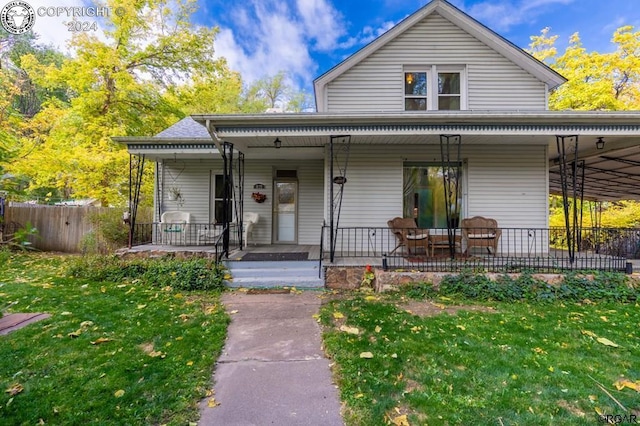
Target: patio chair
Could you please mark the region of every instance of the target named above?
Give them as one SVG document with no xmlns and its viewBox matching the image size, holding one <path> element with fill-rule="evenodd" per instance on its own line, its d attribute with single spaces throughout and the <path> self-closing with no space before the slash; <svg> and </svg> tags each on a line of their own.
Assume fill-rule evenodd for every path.
<svg viewBox="0 0 640 426">
<path fill-rule="evenodd" d="M 258 222 L 259 218 L 259 214 L 254 212 L 243 212 L 243 240 L 244 248 L 246 248 L 248 244 L 249 239 L 249 235 L 253 236 L 252 234 L 254 225 Z"/>
<path fill-rule="evenodd" d="M 398 242 L 396 246 L 389 254 L 393 254 L 400 247 L 406 248 L 408 254 L 416 254 L 418 248 L 422 248 L 426 254 L 428 254 L 429 230 L 418 228 L 414 219 L 412 218 L 405 218 L 397 217 L 388 221 L 387 224 L 391 231 L 395 236 Z"/>
<path fill-rule="evenodd" d="M 189 224 L 191 221 L 191 213 L 180 211 L 169 211 L 161 214 L 161 220 L 160 227 L 162 244 L 175 245 L 185 245 Z"/>
<path fill-rule="evenodd" d="M 461 223 L 462 237 L 466 245 L 465 253 L 469 254 L 469 250 L 475 247 L 486 248 L 489 254 L 496 255 L 498 243 L 501 236 L 501 232 L 495 219 L 487 218 L 480 216 L 463 219 Z"/>
</svg>

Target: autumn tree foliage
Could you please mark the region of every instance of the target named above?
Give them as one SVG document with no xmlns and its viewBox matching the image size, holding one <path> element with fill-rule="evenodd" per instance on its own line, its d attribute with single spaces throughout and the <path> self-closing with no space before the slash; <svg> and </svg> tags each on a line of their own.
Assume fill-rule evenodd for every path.
<svg viewBox="0 0 640 426">
<path fill-rule="evenodd" d="M 549 100 L 549 107 L 553 110 L 585 110 L 589 111 L 640 110 L 640 31 L 635 31 L 633 26 L 623 26 L 614 31 L 611 41 L 615 47 L 610 53 L 588 52 L 583 46 L 578 33 L 570 37 L 568 46 L 563 53 L 559 54 L 556 47 L 558 35 L 550 35 L 550 28 L 543 29 L 540 35 L 532 37 L 529 52 L 568 79 L 568 81 L 553 91 Z M 632 201 L 598 203 L 598 209 L 602 209 L 601 221 L 600 225 L 606 227 L 634 227 L 640 225 L 640 203 Z M 557 200 L 552 197 L 550 226 L 564 226 L 564 213 L 562 208 L 557 207 Z M 583 226 L 593 226 L 595 206 L 594 202 L 586 202 L 583 208 Z"/>
<path fill-rule="evenodd" d="M 640 110 L 640 31 L 635 31 L 633 26 L 622 26 L 614 32 L 611 41 L 616 48 L 610 53 L 588 52 L 582 44 L 579 34 L 575 33 L 570 37 L 568 47 L 559 55 L 555 46 L 558 36 L 550 34 L 550 28 L 543 29 L 540 35 L 531 37 L 530 52 L 537 58 L 548 64 L 569 80 L 553 91 L 548 102 L 551 110 Z"/>
</svg>

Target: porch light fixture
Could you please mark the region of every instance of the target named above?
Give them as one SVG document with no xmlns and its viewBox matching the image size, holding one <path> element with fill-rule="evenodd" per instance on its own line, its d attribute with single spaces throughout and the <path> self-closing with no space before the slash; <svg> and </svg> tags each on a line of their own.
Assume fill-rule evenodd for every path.
<svg viewBox="0 0 640 426">
<path fill-rule="evenodd" d="M 598 137 L 597 141 L 596 142 L 596 147 L 598 150 L 602 150 L 604 148 L 605 142 L 603 139 L 603 137 Z"/>
<path fill-rule="evenodd" d="M 277 149 L 281 148 L 282 143 L 279 138 L 276 138 L 274 142 L 274 147 Z"/>
</svg>

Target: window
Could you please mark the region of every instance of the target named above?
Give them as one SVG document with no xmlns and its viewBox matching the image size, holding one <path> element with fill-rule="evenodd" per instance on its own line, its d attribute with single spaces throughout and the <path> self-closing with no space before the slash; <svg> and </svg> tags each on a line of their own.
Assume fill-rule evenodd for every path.
<svg viewBox="0 0 640 426">
<path fill-rule="evenodd" d="M 419 69 L 405 69 L 404 76 L 404 102 L 406 111 L 447 110 L 458 110 L 465 109 L 464 90 L 464 67 L 459 67 L 432 66 L 430 67 L 422 67 L 423 71 Z M 438 79 L 430 77 L 436 75 Z"/>
<path fill-rule="evenodd" d="M 444 191 L 443 169 L 441 163 L 427 163 L 405 162 L 403 166 L 403 217 L 415 219 L 419 228 L 447 228 L 446 205 Z M 458 188 L 458 198 L 460 205 L 462 202 L 462 186 L 459 181 Z M 455 180 L 455 175 L 451 176 Z M 462 181 L 462 175 L 459 180 Z"/>
<path fill-rule="evenodd" d="M 405 75 L 405 110 L 427 110 L 427 72 L 407 72 Z"/>
</svg>

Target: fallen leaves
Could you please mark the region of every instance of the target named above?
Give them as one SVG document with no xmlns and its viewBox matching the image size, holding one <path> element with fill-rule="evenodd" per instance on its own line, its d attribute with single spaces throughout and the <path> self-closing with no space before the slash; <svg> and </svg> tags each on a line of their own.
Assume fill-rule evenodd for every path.
<svg viewBox="0 0 640 426">
<path fill-rule="evenodd" d="M 619 345 L 606 338 L 600 337 L 599 337 L 595 340 L 598 342 L 606 346 L 608 346 L 618 348 L 619 346 Z"/>
<path fill-rule="evenodd" d="M 7 392 L 10 396 L 14 396 L 22 392 L 23 392 L 24 388 L 20 383 L 15 383 L 5 390 L 6 394 Z"/>
<path fill-rule="evenodd" d="M 89 342 L 93 345 L 97 345 L 111 341 L 113 340 L 109 338 L 105 338 L 101 337 L 97 339 L 94 341 Z"/>
<path fill-rule="evenodd" d="M 619 345 L 608 339 L 603 337 L 599 337 L 594 333 L 588 330 L 581 330 L 581 333 L 592 338 L 595 338 L 597 342 L 602 344 L 603 345 L 616 348 L 620 347 Z"/>
<path fill-rule="evenodd" d="M 360 334 L 360 330 L 356 327 L 352 327 L 345 325 L 341 325 L 343 326 L 340 326 L 339 330 L 344 332 L 348 334 L 358 335 Z"/>
<path fill-rule="evenodd" d="M 116 398 L 120 398 L 124 396 L 125 392 L 123 389 L 120 389 L 113 393 Z"/>
<path fill-rule="evenodd" d="M 622 378 L 613 383 L 617 390 L 622 390 L 625 388 L 627 388 L 640 392 L 640 380 L 637 380 L 634 382 L 630 380 L 625 378 Z"/>
<path fill-rule="evenodd" d="M 363 352 L 361 353 L 360 354 L 360 358 L 367 359 L 372 359 L 374 356 L 372 352 Z"/>
</svg>

